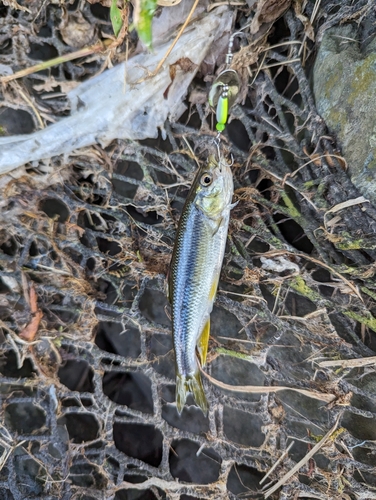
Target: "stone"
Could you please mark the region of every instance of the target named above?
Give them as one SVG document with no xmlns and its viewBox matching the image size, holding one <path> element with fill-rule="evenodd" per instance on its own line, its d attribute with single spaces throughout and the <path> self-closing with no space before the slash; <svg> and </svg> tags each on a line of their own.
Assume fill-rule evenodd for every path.
<svg viewBox="0 0 376 500">
<path fill-rule="evenodd" d="M 348 165 L 348 172 L 354 185 L 358 188 L 361 194 L 371 201 L 376 202 L 376 50 L 376 37 L 369 43 L 365 51 L 361 50 L 358 40 L 360 35 L 355 25 L 349 24 L 332 28 L 326 31 L 318 52 L 313 71 L 313 83 L 316 105 L 319 113 L 325 121 L 329 130 L 337 139 Z"/>
</svg>

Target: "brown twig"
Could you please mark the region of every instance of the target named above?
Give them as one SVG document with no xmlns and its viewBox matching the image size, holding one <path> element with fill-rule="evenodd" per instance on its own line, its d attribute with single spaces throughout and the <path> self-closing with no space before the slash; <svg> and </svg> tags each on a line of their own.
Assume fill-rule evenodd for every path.
<svg viewBox="0 0 376 500">
<path fill-rule="evenodd" d="M 89 47 L 84 48 L 74 52 L 49 60 L 19 71 L 11 75 L 0 77 L 0 83 L 6 83 L 29 75 L 69 61 L 96 53 L 104 51 L 109 44 L 112 43 L 112 40 L 106 40 L 103 42 L 101 42 Z"/>
<path fill-rule="evenodd" d="M 250 393 L 255 394 L 269 393 L 282 391 L 289 390 L 302 394 L 308 397 L 329 403 L 335 400 L 337 397 L 331 394 L 320 393 L 316 391 L 312 391 L 304 389 L 282 386 L 235 386 L 224 383 L 212 377 L 200 368 L 201 371 L 208 380 L 215 385 L 223 389 L 235 392 Z"/>
</svg>

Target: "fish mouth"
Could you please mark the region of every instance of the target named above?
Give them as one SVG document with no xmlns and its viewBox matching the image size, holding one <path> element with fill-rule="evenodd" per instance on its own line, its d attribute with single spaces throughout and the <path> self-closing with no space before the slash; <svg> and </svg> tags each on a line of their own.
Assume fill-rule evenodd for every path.
<svg viewBox="0 0 376 500">
<path fill-rule="evenodd" d="M 222 174 L 226 173 L 226 170 L 231 169 L 232 165 L 234 164 L 234 160 L 231 154 L 231 163 L 228 163 L 224 157 L 222 156 L 219 157 L 218 165 L 219 169 L 219 172 Z"/>
</svg>

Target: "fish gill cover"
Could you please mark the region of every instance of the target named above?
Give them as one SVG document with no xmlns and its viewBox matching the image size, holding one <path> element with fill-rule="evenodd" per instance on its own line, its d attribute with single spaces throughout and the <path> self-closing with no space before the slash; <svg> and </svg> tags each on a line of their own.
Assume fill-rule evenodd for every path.
<svg viewBox="0 0 376 500">
<path fill-rule="evenodd" d="M 0 499 L 84 500 L 273 498 L 376 499 L 376 371 L 375 207 L 352 185 L 339 146 L 316 111 L 310 81 L 315 52 L 328 28 L 343 23 L 358 23 L 360 40 L 372 37 L 373 2 L 347 0 L 340 2 L 249 2 L 236 7 L 236 28 L 253 23 L 234 48 L 234 66 L 243 81 L 238 104 L 232 108 L 223 141 L 234 160 L 235 201 L 220 284 L 212 316 L 205 391 L 210 405 L 207 419 L 190 399 L 179 417 L 175 402 L 175 367 L 165 282 L 179 215 L 197 166 L 191 151 L 204 163 L 215 135 L 215 123 L 206 98 L 216 69 L 210 58 L 202 64 L 186 99 L 187 110 L 178 121 L 165 122 L 165 137 L 138 141 L 117 139 L 104 148 L 97 145 L 31 162 L 1 179 L 0 280 L 1 390 L 0 437 Z M 4 2 L 0 7 L 0 70 L 5 75 L 78 49 L 113 35 L 108 3 L 76 2 L 64 5 L 48 2 Z M 109 65 L 108 53 L 95 53 L 89 58 L 73 60 L 1 86 L 0 130 L 4 137 L 29 133 L 67 116 L 72 111 L 65 93 Z M 126 56 L 126 41 L 111 53 L 114 64 Z M 218 67 L 224 62 L 228 32 L 217 60 Z M 130 56 L 138 38 L 134 30 L 128 37 Z"/>
</svg>

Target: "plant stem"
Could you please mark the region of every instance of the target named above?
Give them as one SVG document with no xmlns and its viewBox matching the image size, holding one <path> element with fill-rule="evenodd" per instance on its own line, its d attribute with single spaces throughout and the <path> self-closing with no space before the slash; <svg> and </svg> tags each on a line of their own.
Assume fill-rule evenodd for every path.
<svg viewBox="0 0 376 500">
<path fill-rule="evenodd" d="M 38 72 L 46 69 L 72 60 L 90 55 L 96 53 L 104 51 L 108 45 L 114 41 L 111 40 L 106 40 L 96 44 L 62 56 L 49 60 L 19 71 L 11 75 L 0 77 L 0 83 L 6 83 L 16 79 L 18 79 L 36 72 Z"/>
</svg>

